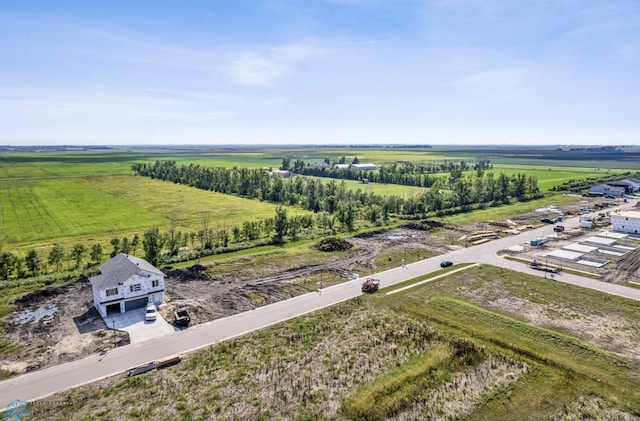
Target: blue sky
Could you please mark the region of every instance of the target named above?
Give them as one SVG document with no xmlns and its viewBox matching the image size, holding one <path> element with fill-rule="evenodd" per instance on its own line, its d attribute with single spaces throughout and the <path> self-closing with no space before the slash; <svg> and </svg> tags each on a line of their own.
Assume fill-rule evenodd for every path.
<svg viewBox="0 0 640 421">
<path fill-rule="evenodd" d="M 21 0 L 0 2 L 0 144 L 308 144 L 422 143 L 427 144 L 640 144 L 640 1 L 636 0 L 259 0 L 49 1 Z"/>
</svg>

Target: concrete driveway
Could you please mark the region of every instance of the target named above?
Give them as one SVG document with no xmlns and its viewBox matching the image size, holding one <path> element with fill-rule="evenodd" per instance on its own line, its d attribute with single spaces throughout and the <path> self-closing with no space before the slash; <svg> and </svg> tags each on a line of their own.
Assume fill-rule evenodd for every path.
<svg viewBox="0 0 640 421">
<path fill-rule="evenodd" d="M 172 333 L 175 331 L 174 327 L 167 322 L 158 311 L 156 321 L 145 321 L 145 308 L 140 309 L 130 310 L 124 313 L 115 314 L 107 316 L 104 320 L 109 328 L 114 328 L 118 330 L 122 330 L 128 332 L 131 344 L 142 342 L 154 338 Z"/>
</svg>

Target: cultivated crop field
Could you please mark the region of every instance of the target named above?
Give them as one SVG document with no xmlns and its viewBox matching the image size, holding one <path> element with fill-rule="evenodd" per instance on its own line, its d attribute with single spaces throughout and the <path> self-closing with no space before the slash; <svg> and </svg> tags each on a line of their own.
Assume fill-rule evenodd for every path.
<svg viewBox="0 0 640 421">
<path fill-rule="evenodd" d="M 538 181 L 538 185 L 542 191 L 549 191 L 554 186 L 559 185 L 566 181 L 574 179 L 579 179 L 619 172 L 623 172 L 620 170 L 609 171 L 605 170 L 596 170 L 593 168 L 567 167 L 555 166 L 538 166 L 532 165 L 528 166 L 522 165 L 513 165 L 495 164 L 492 171 L 497 175 L 501 172 L 508 176 L 518 173 L 524 173 L 528 176 L 534 176 Z"/>
<path fill-rule="evenodd" d="M 200 228 L 206 218 L 212 227 L 225 227 L 273 215 L 273 206 L 255 201 L 249 201 L 132 176 L 131 167 L 132 163 L 174 160 L 179 164 L 197 164 L 205 166 L 278 168 L 284 157 L 314 162 L 346 156 L 349 161 L 358 155 L 362 162 L 386 163 L 409 161 L 494 159 L 496 152 L 483 150 L 468 151 L 445 148 L 404 149 L 346 148 L 306 149 L 248 148 L 244 150 L 224 149 L 148 149 L 109 149 L 90 151 L 33 152 L 5 152 L 0 155 L 0 240 L 6 250 L 18 250 L 31 246 L 50 245 L 56 242 L 68 244 L 89 239 L 105 243 L 114 235 L 126 236 L 151 227 L 167 230 L 172 223 L 178 228 L 191 229 Z M 529 165 L 494 165 L 494 172 L 509 174 L 520 172 L 535 176 L 543 190 L 568 180 L 593 175 L 594 171 L 580 161 L 581 167 L 547 166 L 536 160 Z M 394 195 L 408 198 L 425 189 L 398 185 L 363 184 L 356 181 L 345 181 L 349 188 L 384 195 Z M 612 162 L 599 162 L 615 169 Z M 516 151 L 504 151 L 513 155 Z"/>
<path fill-rule="evenodd" d="M 118 413 L 125 419 L 168 417 L 187 419 L 400 419 L 521 419 L 544 420 L 612 419 L 631 420 L 640 416 L 640 406 L 635 396 L 640 385 L 640 354 L 634 341 L 621 345 L 623 338 L 635 339 L 640 331 L 640 304 L 548 280 L 487 266 L 473 269 L 389 296 L 380 293 L 346 302 L 195 353 L 177 366 L 130 378 L 118 377 L 53 396 L 48 401 L 69 403 L 33 406 L 33 416 L 45 411 L 50 420 L 63 415 L 71 419 L 107 419 Z M 588 331 L 570 327 L 583 318 L 591 318 L 592 328 Z M 617 344 L 607 340 L 608 336 L 621 338 Z M 600 322 L 592 318 L 601 314 Z"/>
<path fill-rule="evenodd" d="M 69 238 L 97 238 L 134 233 L 142 234 L 144 230 L 153 227 L 169 228 L 172 223 L 179 229 L 200 229 L 205 220 L 214 228 L 229 227 L 244 221 L 272 217 L 275 212 L 275 205 L 235 197 L 141 177 L 125 176 L 93 177 L 0 181 L 0 204 L 2 209 L 3 239 L 5 244 L 28 246 L 59 241 Z"/>
</svg>

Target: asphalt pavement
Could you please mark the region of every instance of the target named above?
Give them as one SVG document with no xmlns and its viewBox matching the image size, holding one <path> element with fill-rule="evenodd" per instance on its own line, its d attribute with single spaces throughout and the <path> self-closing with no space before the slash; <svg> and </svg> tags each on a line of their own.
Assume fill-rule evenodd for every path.
<svg viewBox="0 0 640 421">
<path fill-rule="evenodd" d="M 74 361 L 0 381 L 0 408 L 6 408 L 11 401 L 20 400 L 26 402 L 35 401 L 59 392 L 97 381 L 104 378 L 123 373 L 130 368 L 167 357 L 186 353 L 261 329 L 301 315 L 351 299 L 362 294 L 360 287 L 364 277 L 315 292 L 295 297 L 253 310 L 216 320 L 141 342 L 113 349 L 105 354 L 98 354 Z M 380 279 L 382 288 L 390 286 L 440 269 L 439 262 L 444 259 L 451 260 L 456 264 L 473 263 L 488 264 L 540 276 L 545 276 L 523 264 L 496 257 L 495 252 L 516 245 L 527 243 L 532 239 L 553 233 L 552 225 L 460 250 L 392 269 L 370 276 Z M 565 273 L 555 276 L 556 280 L 640 301 L 640 290 Z M 565 227 L 570 228 L 577 226 L 579 222 L 578 217 L 564 220 Z"/>
</svg>

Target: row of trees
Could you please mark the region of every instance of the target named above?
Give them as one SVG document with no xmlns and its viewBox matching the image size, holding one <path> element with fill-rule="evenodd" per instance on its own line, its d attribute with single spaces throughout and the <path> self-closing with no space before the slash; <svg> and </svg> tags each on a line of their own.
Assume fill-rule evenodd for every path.
<svg viewBox="0 0 640 421">
<path fill-rule="evenodd" d="M 209 168 L 194 164 L 178 166 L 174 161 L 157 161 L 153 164 L 135 164 L 132 168 L 136 174 L 248 198 L 268 201 L 287 206 L 297 205 L 314 212 L 327 212 L 332 215 L 338 212 L 344 212 L 344 207 L 338 204 L 353 204 L 358 208 L 378 206 L 385 217 L 392 213 L 414 217 L 419 213 L 460 207 L 464 208 L 474 203 L 489 204 L 507 203 L 512 198 L 525 200 L 540 196 L 536 178 L 519 172 L 508 177 L 503 172 L 495 176 L 493 172 L 484 172 L 481 168 L 472 173 L 463 173 L 461 169 L 453 171 L 446 181 L 441 178 L 435 178 L 431 184 L 431 189 L 415 197 L 406 199 L 396 196 L 381 196 L 374 193 L 348 189 L 344 181 L 338 182 L 334 179 L 324 182 L 316 178 L 296 176 L 291 178 L 271 177 L 269 171 L 262 169 L 251 170 L 244 168 Z M 415 203 L 423 203 L 421 207 L 414 206 Z"/>
<path fill-rule="evenodd" d="M 472 173 L 459 172 L 449 179 L 437 178 L 428 190 L 408 198 L 390 195 L 382 196 L 369 192 L 348 189 L 345 182 L 332 179 L 326 181 L 298 176 L 291 178 L 273 177 L 265 170 L 207 168 L 197 165 L 177 166 L 175 161 L 158 161 L 153 164 L 136 164 L 132 167 L 137 174 L 249 198 L 271 201 L 278 204 L 274 217 L 245 222 L 239 226 L 212 229 L 206 220 L 200 230 L 182 232 L 173 225 L 165 233 L 156 228 L 146 231 L 141 239 L 136 233 L 131 239 L 115 237 L 110 240 L 112 257 L 121 252 L 135 254 L 141 240 L 146 259 L 153 264 L 194 259 L 199 257 L 261 242 L 266 243 L 298 239 L 300 235 L 331 233 L 341 230 L 352 231 L 361 222 L 382 225 L 392 217 L 416 219 L 431 213 L 440 215 L 469 210 L 473 205 L 482 206 L 506 203 L 512 198 L 524 200 L 540 196 L 536 178 L 519 173 L 509 176 L 502 173 L 496 176 L 491 172 L 484 173 L 481 168 Z M 88 267 L 98 265 L 102 260 L 104 252 L 101 244 L 86 245 L 78 242 L 68 252 L 60 243 L 51 247 L 45 259 L 35 248 L 22 257 L 9 252 L 0 253 L 0 279 L 6 279 L 15 274 L 18 278 L 38 274 L 47 268 L 59 271 L 65 261 L 69 270 L 73 261 L 78 269 L 85 261 Z M 315 213 L 288 216 L 286 206 L 298 206 Z"/>
<path fill-rule="evenodd" d="M 319 227 L 323 230 L 334 230 L 336 226 L 336 218 L 323 213 L 314 216 L 310 214 L 288 216 L 286 208 L 278 205 L 274 217 L 251 221 L 246 221 L 240 226 L 210 229 L 208 221 L 204 221 L 201 229 L 193 231 L 180 231 L 173 224 L 165 233 L 156 228 L 148 229 L 142 236 L 142 247 L 145 259 L 154 265 L 162 263 L 189 260 L 223 251 L 231 246 L 245 243 L 245 247 L 250 247 L 252 242 L 267 239 L 267 242 L 280 242 L 287 238 L 294 240 L 310 231 Z M 39 275 L 48 270 L 58 272 L 66 270 L 83 268 L 83 262 L 87 268 L 95 267 L 103 261 L 104 251 L 102 244 L 94 244 L 90 246 L 77 242 L 69 251 L 62 244 L 55 244 L 45 253 L 32 248 L 23 256 L 8 252 L 0 253 L 0 279 L 5 280 L 12 276 L 19 278 Z M 136 255 L 141 237 L 136 233 L 131 239 L 127 237 L 114 237 L 109 241 L 112 247 L 109 257 L 113 257 L 119 253 Z M 341 219 L 347 228 L 353 229 L 353 220 Z"/>
<path fill-rule="evenodd" d="M 88 266 L 94 266 L 101 262 L 103 254 L 103 248 L 101 244 L 94 244 L 89 247 L 81 243 L 77 243 L 68 251 L 60 244 L 56 244 L 51 247 L 46 255 L 46 259 L 37 249 L 31 249 L 23 256 L 17 255 L 11 252 L 4 252 L 0 254 L 0 279 L 5 280 L 14 274 L 20 279 L 29 275 L 36 276 L 40 274 L 48 268 L 54 268 L 57 273 L 66 260 L 68 270 L 72 261 L 75 263 L 76 268 L 80 268 L 83 261 L 88 257 L 89 261 Z"/>
<path fill-rule="evenodd" d="M 366 179 L 370 182 L 375 182 L 389 184 L 397 184 L 410 186 L 431 187 L 438 180 L 446 180 L 449 186 L 453 186 L 457 180 L 466 172 L 474 170 L 479 174 L 491 169 L 492 165 L 489 160 L 481 160 L 471 166 L 464 161 L 456 162 L 451 161 L 435 162 L 415 162 L 409 161 L 382 165 L 376 170 L 355 170 L 348 168 L 338 168 L 334 166 L 325 167 L 321 166 L 306 164 L 301 159 L 294 162 L 293 171 L 302 175 L 351 180 L 359 180 Z M 433 175 L 439 173 L 449 173 L 449 177 Z M 353 163 L 358 163 L 355 157 Z"/>
</svg>

